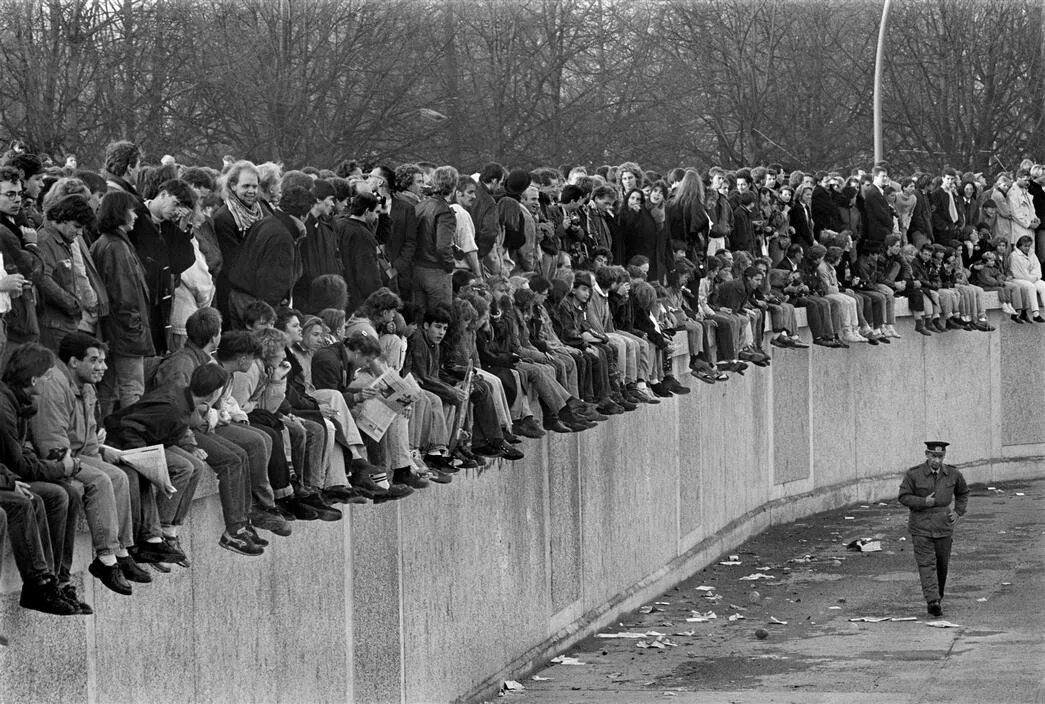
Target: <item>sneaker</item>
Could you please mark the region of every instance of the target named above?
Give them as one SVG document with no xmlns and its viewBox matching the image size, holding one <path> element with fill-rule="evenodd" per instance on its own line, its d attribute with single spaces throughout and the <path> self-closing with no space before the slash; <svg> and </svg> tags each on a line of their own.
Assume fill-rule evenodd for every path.
<svg viewBox="0 0 1045 704">
<path fill-rule="evenodd" d="M 80 599 L 73 584 L 66 584 L 59 588 L 59 592 L 62 598 L 77 608 L 77 613 L 84 615 L 89 615 L 93 614 L 93 610 L 91 606 Z"/>
<path fill-rule="evenodd" d="M 19 605 L 23 608 L 39 611 L 43 613 L 58 615 L 76 615 L 79 611 L 78 607 L 65 599 L 58 588 L 55 578 L 49 575 L 42 581 L 32 585 L 28 584 L 23 585 L 19 601 Z"/>
<path fill-rule="evenodd" d="M 176 556 L 180 556 L 180 559 L 175 559 L 170 562 L 176 564 L 184 568 L 189 568 L 191 565 L 182 546 L 178 537 L 164 536 L 163 542 L 167 550 Z"/>
<path fill-rule="evenodd" d="M 151 583 L 152 579 L 150 575 L 137 564 L 132 556 L 128 555 L 123 557 L 117 557 L 117 563 L 122 573 L 127 580 L 131 582 L 142 583 Z"/>
<path fill-rule="evenodd" d="M 1017 314 L 1015 310 L 1009 302 L 1005 302 L 1001 304 L 1001 309 L 1004 314 L 1013 315 Z"/>
<path fill-rule="evenodd" d="M 249 523 L 243 529 L 252 541 L 259 546 L 264 547 L 269 546 L 270 542 L 266 539 L 262 538 L 255 527 Z"/>
<path fill-rule="evenodd" d="M 662 381 L 651 385 L 650 386 L 651 391 L 656 395 L 662 398 L 671 398 L 673 395 L 668 386 Z"/>
<path fill-rule="evenodd" d="M 251 512 L 249 517 L 252 525 L 258 528 L 269 531 L 279 536 L 284 537 L 291 536 L 292 530 L 287 521 L 273 508 L 263 507 L 257 507 Z"/>
<path fill-rule="evenodd" d="M 332 506 L 325 502 L 321 495 L 317 494 L 311 494 L 297 499 L 297 502 L 315 514 L 317 519 L 324 521 L 331 522 L 340 520 L 343 516 L 342 511 Z"/>
<path fill-rule="evenodd" d="M 131 586 L 124 576 L 119 565 L 106 565 L 96 558 L 88 567 L 89 573 L 101 581 L 102 584 L 114 592 L 123 595 L 131 595 L 133 591 Z"/>
<path fill-rule="evenodd" d="M 223 533 L 218 543 L 220 547 L 239 554 L 247 556 L 257 556 L 263 554 L 263 548 L 252 540 L 245 529 L 241 529 L 234 535 L 230 535 L 227 531 Z"/>
</svg>

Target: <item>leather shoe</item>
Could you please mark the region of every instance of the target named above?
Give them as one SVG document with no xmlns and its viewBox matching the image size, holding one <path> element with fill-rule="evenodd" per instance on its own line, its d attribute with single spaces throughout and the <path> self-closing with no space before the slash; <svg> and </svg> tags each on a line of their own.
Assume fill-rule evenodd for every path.
<svg viewBox="0 0 1045 704">
<path fill-rule="evenodd" d="M 928 602 L 927 611 L 930 615 L 935 617 L 939 617 L 943 615 L 942 609 L 939 600 L 935 600 Z"/>
<path fill-rule="evenodd" d="M 690 388 L 683 385 L 673 376 L 668 376 L 663 380 L 667 387 L 672 393 L 682 395 L 688 394 L 692 391 Z"/>
<path fill-rule="evenodd" d="M 18 604 L 23 608 L 39 611 L 43 613 L 58 615 L 74 615 L 79 613 L 79 608 L 64 598 L 61 593 L 53 576 L 49 575 L 35 584 L 23 584 Z"/>
<path fill-rule="evenodd" d="M 533 439 L 537 439 L 543 437 L 545 433 L 536 423 L 532 416 L 528 416 L 513 423 L 512 431 L 514 434 Z"/>
<path fill-rule="evenodd" d="M 302 501 L 297 497 L 286 497 L 288 498 L 277 499 L 276 503 L 279 508 L 293 516 L 297 520 L 308 521 L 319 520 L 319 515 L 318 511 Z"/>
<path fill-rule="evenodd" d="M 341 519 L 343 515 L 341 510 L 327 504 L 319 494 L 311 494 L 309 495 L 297 498 L 296 503 L 301 504 L 315 512 L 316 516 L 319 520 L 333 522 Z M 303 512 L 296 514 L 301 518 Z"/>
<path fill-rule="evenodd" d="M 113 566 L 106 565 L 96 558 L 88 567 L 88 572 L 101 581 L 102 584 L 114 592 L 123 595 L 131 595 L 133 591 L 131 586 L 121 571 L 119 564 L 111 565 Z"/>
<path fill-rule="evenodd" d="M 122 557 L 117 556 L 117 563 L 123 575 L 128 581 L 140 583 L 151 583 L 152 579 L 150 575 L 140 567 L 130 555 Z"/>
</svg>

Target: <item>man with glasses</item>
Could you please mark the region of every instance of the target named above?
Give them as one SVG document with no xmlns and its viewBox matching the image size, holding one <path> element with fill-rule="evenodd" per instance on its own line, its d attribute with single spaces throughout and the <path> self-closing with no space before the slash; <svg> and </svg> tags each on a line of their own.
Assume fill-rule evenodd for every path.
<svg viewBox="0 0 1045 704">
<path fill-rule="evenodd" d="M 941 602 L 943 598 L 952 543 L 953 530 L 959 518 L 966 514 L 969 492 L 965 479 L 959 470 L 943 462 L 949 443 L 941 441 L 926 441 L 925 462 L 907 470 L 900 486 L 898 500 L 910 510 L 908 527 L 912 537 L 914 553 L 928 613 L 934 617 L 942 616 Z"/>
</svg>

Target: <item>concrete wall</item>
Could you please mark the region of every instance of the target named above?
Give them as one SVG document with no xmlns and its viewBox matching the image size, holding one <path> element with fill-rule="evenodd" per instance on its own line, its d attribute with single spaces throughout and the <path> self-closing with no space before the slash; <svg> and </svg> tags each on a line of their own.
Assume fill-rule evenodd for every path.
<svg viewBox="0 0 1045 704">
<path fill-rule="evenodd" d="M 342 523 L 295 523 L 292 538 L 276 539 L 261 559 L 239 557 L 218 548 L 219 510 L 212 486 L 202 489 L 186 529 L 193 566 L 136 587 L 134 597 L 119 597 L 88 576 L 82 591 L 97 613 L 92 617 L 50 617 L 17 608 L 17 575 L 7 554 L 0 589 L 0 630 L 13 644 L 0 650 L 0 703 L 71 702 L 439 702 L 475 700 L 609 622 L 768 526 L 842 504 L 894 496 L 902 470 L 920 459 L 923 438 L 951 440 L 950 457 L 973 482 L 1040 475 L 1045 446 L 1041 407 L 1045 390 L 1045 326 L 1016 326 L 995 316 L 998 333 L 958 332 L 923 339 L 906 317 L 897 325 L 905 339 L 878 348 L 775 350 L 773 365 L 710 387 L 692 380 L 693 394 L 610 419 L 592 431 L 525 443 L 526 459 L 457 478 L 399 503 L 352 508 Z M 80 535 L 78 570 L 87 564 L 90 544 Z"/>
</svg>

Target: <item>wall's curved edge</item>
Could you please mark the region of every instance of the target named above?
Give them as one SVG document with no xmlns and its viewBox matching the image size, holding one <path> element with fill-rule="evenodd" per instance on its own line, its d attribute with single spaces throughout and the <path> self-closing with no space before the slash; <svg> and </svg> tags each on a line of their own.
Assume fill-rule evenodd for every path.
<svg viewBox="0 0 1045 704">
<path fill-rule="evenodd" d="M 710 564 L 725 552 L 772 526 L 789 523 L 807 516 L 858 502 L 894 500 L 899 482 L 895 474 L 818 488 L 804 493 L 772 500 L 740 516 L 714 535 L 703 540 L 653 573 L 583 614 L 526 651 L 456 701 L 461 702 L 476 702 L 489 699 L 499 691 L 504 681 L 515 680 L 547 664 L 550 658 L 606 627 L 622 612 L 632 611 Z M 1019 458 L 983 459 L 958 465 L 970 484 L 1040 478 L 1045 475 L 1045 455 Z"/>
<path fill-rule="evenodd" d="M 1038 477 L 1045 471 L 1045 431 L 1041 402 L 1045 395 L 1045 329 L 1005 324 L 995 314 L 996 333 L 954 333 L 921 338 L 907 317 L 898 325 L 905 339 L 890 346 L 776 351 L 772 366 L 711 387 L 694 384 L 693 394 L 615 418 L 586 433 L 554 436 L 522 446 L 529 456 L 515 464 L 499 462 L 480 476 L 471 473 L 393 505 L 352 507 L 341 524 L 295 523 L 293 537 L 278 539 L 262 558 L 243 558 L 216 548 L 222 528 L 218 500 L 210 486 L 196 499 L 185 532 L 194 567 L 160 576 L 128 598 L 113 595 L 83 573 L 91 553 L 87 534 L 78 535 L 75 577 L 96 614 L 88 618 L 43 616 L 17 608 L 17 576 L 7 555 L 0 592 L 0 630 L 13 644 L 0 650 L 0 704 L 146 702 L 346 702 L 402 704 L 477 700 L 611 621 L 615 614 L 632 609 L 764 528 L 852 502 L 892 498 L 904 468 L 919 461 L 922 440 L 939 437 L 953 441 L 949 457 L 974 483 Z"/>
</svg>

